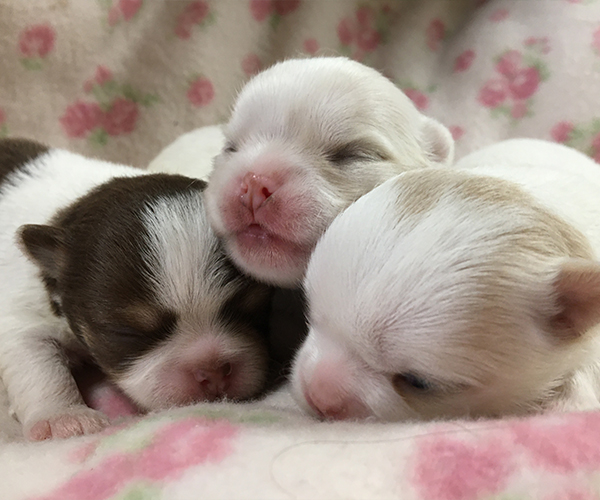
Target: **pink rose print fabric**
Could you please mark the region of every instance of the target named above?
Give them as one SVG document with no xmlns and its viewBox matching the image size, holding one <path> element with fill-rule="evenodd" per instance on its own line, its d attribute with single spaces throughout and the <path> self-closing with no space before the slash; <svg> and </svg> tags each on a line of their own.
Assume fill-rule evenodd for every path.
<svg viewBox="0 0 600 500">
<path fill-rule="evenodd" d="M 431 51 L 437 51 L 441 46 L 443 41 L 446 36 L 446 29 L 445 25 L 442 20 L 436 18 L 431 21 L 427 29 L 426 33 L 427 45 Z"/>
<path fill-rule="evenodd" d="M 522 50 L 511 49 L 502 53 L 495 58 L 495 71 L 494 76 L 485 82 L 478 95 L 478 101 L 485 107 L 490 108 L 492 117 L 506 116 L 514 123 L 532 114 L 533 98 L 541 83 L 549 78 L 549 71 L 542 57 L 550 51 L 546 40 L 527 39 Z"/>
<path fill-rule="evenodd" d="M 372 53 L 382 44 L 386 43 L 388 35 L 390 18 L 393 11 L 388 3 L 379 9 L 365 5 L 361 6 L 350 16 L 345 17 L 337 24 L 337 34 L 340 45 L 339 52 L 358 61 L 363 61 L 368 55 Z"/>
<path fill-rule="evenodd" d="M 54 47 L 56 35 L 54 28 L 48 24 L 37 24 L 26 27 L 20 34 L 18 42 L 18 49 L 20 53 L 21 61 L 22 65 L 27 69 L 32 70 L 37 70 L 42 69 L 44 61 L 52 51 Z"/>
<path fill-rule="evenodd" d="M 286 16 L 291 13 L 297 10 L 301 3 L 301 0 L 250 0 L 249 6 L 252 16 L 256 21 L 261 22 L 269 19 L 274 28 L 282 16 Z"/>
<path fill-rule="evenodd" d="M 550 133 L 552 140 L 561 143 L 579 150 L 591 157 L 600 164 L 600 117 L 592 120 L 592 122 L 575 124 L 570 121 L 562 121 L 558 123 L 551 129 Z"/>
<path fill-rule="evenodd" d="M 196 108 L 200 108 L 208 105 L 213 101 L 215 94 L 213 83 L 208 78 L 201 76 L 194 76 L 191 80 L 187 92 L 187 99 L 192 106 Z"/>
<path fill-rule="evenodd" d="M 184 40 L 191 38 L 193 28 L 198 27 L 203 28 L 214 23 L 216 18 L 207 1 L 202 0 L 188 3 L 177 17 L 175 31 L 175 35 L 181 39 Z"/>
<path fill-rule="evenodd" d="M 104 500 L 112 498 L 116 491 L 124 489 L 130 482 L 141 481 L 162 485 L 166 482 L 176 480 L 188 468 L 205 463 L 219 463 L 233 453 L 237 429 L 227 421 L 195 419 L 190 418 L 175 422 L 158 429 L 154 435 L 148 437 L 148 444 L 139 450 L 131 452 L 118 452 L 108 455 L 90 468 L 75 475 L 62 486 L 48 495 L 40 496 L 35 500 Z M 109 439 L 116 439 L 113 435 Z"/>
<path fill-rule="evenodd" d="M 472 444 L 446 437 L 436 439 L 426 440 L 419 448 L 414 471 L 415 482 L 423 500 L 473 500 L 491 495 L 502 491 L 515 467 L 510 450 L 505 443 L 498 440 L 493 440 Z"/>
<path fill-rule="evenodd" d="M 100 65 L 96 70 L 94 78 L 85 81 L 83 85 L 84 92 L 89 96 L 85 99 L 79 99 L 67 107 L 59 121 L 66 135 L 72 138 L 86 138 L 91 142 L 98 145 L 106 145 L 110 137 L 130 134 L 135 130 L 140 112 L 140 108 L 152 106 L 158 99 L 156 95 L 142 93 L 128 84 L 121 84 L 115 80 L 111 71 L 107 67 Z"/>
<path fill-rule="evenodd" d="M 107 10 L 106 19 L 109 26 L 113 27 L 121 23 L 128 23 L 134 19 L 142 7 L 144 0 L 101 0 L 102 6 Z"/>
<path fill-rule="evenodd" d="M 258 55 L 254 53 L 248 53 L 242 60 L 241 65 L 244 72 L 248 77 L 252 76 L 260 72 L 264 67 L 263 63 Z"/>
<path fill-rule="evenodd" d="M 471 66 L 475 58 L 476 54 L 474 50 L 470 49 L 463 51 L 460 55 L 455 58 L 454 65 L 454 71 L 455 73 L 467 71 Z"/>
</svg>

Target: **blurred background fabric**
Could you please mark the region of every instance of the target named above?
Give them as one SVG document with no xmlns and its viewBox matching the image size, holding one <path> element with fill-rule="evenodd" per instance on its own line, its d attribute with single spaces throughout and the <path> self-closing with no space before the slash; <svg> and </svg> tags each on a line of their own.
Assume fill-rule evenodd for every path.
<svg viewBox="0 0 600 500">
<path fill-rule="evenodd" d="M 594 0 L 177 0 L 0 0 L 0 135 L 29 137 L 91 156 L 143 167 L 177 136 L 201 126 L 225 122 L 237 92 L 253 74 L 284 58 L 342 54 L 379 69 L 409 95 L 419 109 L 447 124 L 456 139 L 458 156 L 500 139 L 521 136 L 562 141 L 600 159 L 600 1 Z"/>
</svg>

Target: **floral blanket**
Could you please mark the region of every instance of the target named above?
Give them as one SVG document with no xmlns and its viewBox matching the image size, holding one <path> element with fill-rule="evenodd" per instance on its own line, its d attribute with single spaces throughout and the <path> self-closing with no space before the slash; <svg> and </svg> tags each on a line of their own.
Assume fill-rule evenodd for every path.
<svg viewBox="0 0 600 500">
<path fill-rule="evenodd" d="M 262 402 L 249 404 L 203 404 L 148 416 L 140 419 L 129 417 L 100 435 L 40 444 L 6 444 L 0 454 L 0 495 L 1 499 L 54 500 L 96 500 L 299 499 L 314 500 L 345 499 L 460 500 L 475 499 L 498 500 L 593 500 L 600 496 L 600 412 L 474 422 L 456 421 L 424 424 L 326 423 L 317 422 L 297 412 L 285 389 Z"/>
<path fill-rule="evenodd" d="M 600 161 L 600 0 L 86 0 L 0 0 L 0 136 L 26 136 L 88 155 L 143 167 L 178 136 L 195 128 L 225 121 L 237 90 L 255 73 L 284 57 L 344 54 L 379 69 L 407 93 L 421 110 L 447 124 L 456 139 L 458 157 L 497 140 L 521 136 L 549 139 L 569 144 Z M 319 423 L 301 414 L 284 390 L 260 402 L 248 404 L 206 404 L 137 418 L 112 389 L 99 385 L 90 394 L 90 403 L 115 418 L 115 425 L 102 435 L 34 444 L 20 442 L 18 425 L 8 416 L 6 398 L 0 393 L 0 492 L 1 500 L 280 499 L 524 500 L 600 500 L 600 412 L 541 416 L 518 420 L 430 423 Z"/>
</svg>

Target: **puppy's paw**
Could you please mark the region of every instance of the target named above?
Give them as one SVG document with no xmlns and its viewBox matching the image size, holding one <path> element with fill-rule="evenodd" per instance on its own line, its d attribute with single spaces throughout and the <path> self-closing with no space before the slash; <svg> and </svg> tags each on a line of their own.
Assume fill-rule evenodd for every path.
<svg viewBox="0 0 600 500">
<path fill-rule="evenodd" d="M 24 432 L 26 437 L 31 441 L 39 441 L 49 439 L 62 439 L 87 434 L 99 432 L 110 424 L 109 419 L 103 414 L 90 408 L 83 407 L 65 409 L 52 415 L 33 419 L 30 423 L 26 424 Z"/>
</svg>

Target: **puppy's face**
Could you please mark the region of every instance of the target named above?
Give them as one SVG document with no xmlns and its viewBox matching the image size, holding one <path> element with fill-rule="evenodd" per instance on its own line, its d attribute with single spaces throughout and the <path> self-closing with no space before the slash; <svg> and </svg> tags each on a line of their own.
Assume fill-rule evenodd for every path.
<svg viewBox="0 0 600 500">
<path fill-rule="evenodd" d="M 97 364 L 143 409 L 154 409 L 226 397 L 237 399 L 253 396 L 264 386 L 267 364 L 264 326 L 268 312 L 270 293 L 268 288 L 243 277 L 229 262 L 205 219 L 202 198 L 205 183 L 178 176 L 154 175 L 113 180 L 101 186 L 58 215 L 52 226 L 24 226 L 20 234 L 25 251 L 39 264 L 56 313 L 64 315 Z"/>
<path fill-rule="evenodd" d="M 453 154 L 453 144 L 449 133 L 442 125 L 421 115 L 406 96 L 381 74 L 356 62 L 341 58 L 319 58 L 304 60 L 290 60 L 276 65 L 255 77 L 240 93 L 225 132 L 226 144 L 222 153 L 216 157 L 206 198 L 210 222 L 225 244 L 235 263 L 244 271 L 264 281 L 285 286 L 296 285 L 303 276 L 310 254 L 319 237 L 338 213 L 363 194 L 397 173 L 438 162 L 450 162 Z"/>
<path fill-rule="evenodd" d="M 309 265 L 305 283 L 309 306 L 310 333 L 293 366 L 293 388 L 296 398 L 309 411 L 322 417 L 339 419 L 375 417 L 383 420 L 422 419 L 461 416 L 488 416 L 525 413 L 546 407 L 557 395 L 566 393 L 572 372 L 586 363 L 594 337 L 590 330 L 600 319 L 600 267 L 593 262 L 585 238 L 559 219 L 546 212 L 517 187 L 503 181 L 436 169 L 406 173 L 383 184 L 356 202 L 335 220 L 318 244 Z"/>
</svg>

